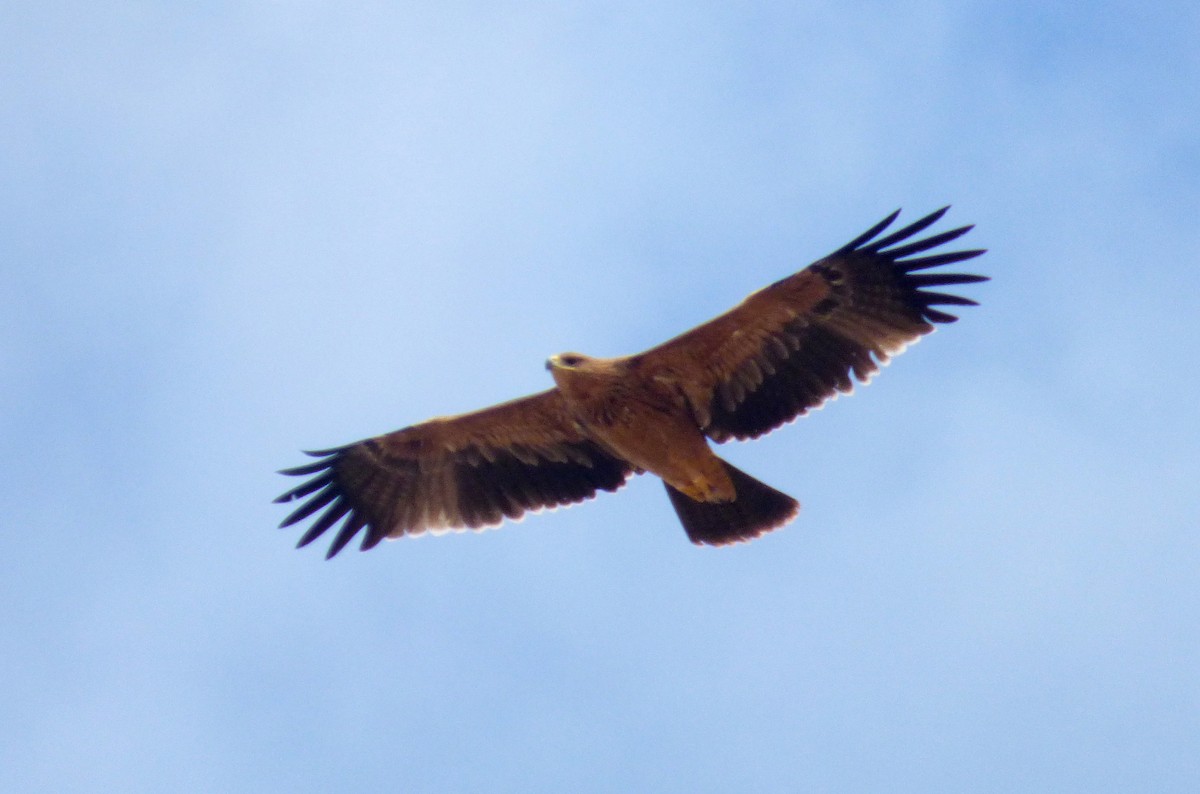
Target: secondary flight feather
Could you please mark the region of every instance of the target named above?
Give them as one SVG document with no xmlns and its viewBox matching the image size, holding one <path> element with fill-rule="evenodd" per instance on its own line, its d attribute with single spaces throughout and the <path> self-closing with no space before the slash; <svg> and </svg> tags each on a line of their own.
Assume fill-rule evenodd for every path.
<svg viewBox="0 0 1200 794">
<path fill-rule="evenodd" d="M 557 354 L 545 362 L 556 384 L 552 389 L 471 413 L 437 418 L 338 448 L 308 453 L 317 460 L 281 473 L 309 478 L 275 500 L 302 502 L 280 525 L 286 527 L 313 519 L 297 545 L 305 546 L 332 529 L 331 558 L 362 532 L 361 550 L 371 549 L 386 538 L 494 526 L 532 510 L 577 503 L 619 488 L 634 474 L 658 475 L 689 538 L 697 544 L 718 545 L 749 540 L 792 521 L 800 508 L 796 500 L 730 465 L 714 453 L 708 443 L 756 438 L 805 413 L 870 376 L 905 347 L 955 316 L 938 307 L 976 305 L 974 300 L 932 289 L 988 280 L 983 276 L 929 270 L 978 257 L 983 249 L 929 253 L 969 232 L 969 225 L 914 240 L 948 211 L 944 208 L 881 238 L 898 216 L 898 210 L 828 256 L 748 297 L 737 307 L 661 345 L 632 356 L 602 359 L 575 353 Z"/>
</svg>

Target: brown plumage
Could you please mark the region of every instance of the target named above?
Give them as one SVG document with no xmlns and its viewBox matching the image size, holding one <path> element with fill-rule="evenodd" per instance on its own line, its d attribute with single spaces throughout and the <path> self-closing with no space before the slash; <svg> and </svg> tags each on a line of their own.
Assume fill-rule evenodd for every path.
<svg viewBox="0 0 1200 794">
<path fill-rule="evenodd" d="M 438 418 L 343 447 L 311 453 L 318 461 L 281 472 L 310 478 L 275 501 L 306 500 L 280 524 L 287 527 L 320 513 L 297 544 L 303 547 L 341 522 L 327 555 L 331 558 L 363 530 L 363 551 L 387 538 L 450 529 L 479 529 L 544 508 L 576 503 L 621 487 L 632 474 L 650 472 L 660 477 L 691 541 L 714 546 L 751 539 L 791 521 L 800 507 L 794 499 L 752 478 L 714 455 L 707 441 L 756 438 L 869 379 L 881 365 L 939 324 L 957 319 L 934 306 L 976 304 L 971 300 L 927 288 L 985 281 L 985 276 L 918 272 L 977 257 L 982 249 L 916 256 L 962 236 L 970 225 L 906 243 L 941 218 L 947 207 L 885 237 L 875 239 L 897 218 L 897 211 L 829 256 L 755 293 L 732 310 L 646 352 L 622 358 L 596 359 L 572 352 L 551 357 L 547 363 L 556 388 L 468 414 Z"/>
</svg>

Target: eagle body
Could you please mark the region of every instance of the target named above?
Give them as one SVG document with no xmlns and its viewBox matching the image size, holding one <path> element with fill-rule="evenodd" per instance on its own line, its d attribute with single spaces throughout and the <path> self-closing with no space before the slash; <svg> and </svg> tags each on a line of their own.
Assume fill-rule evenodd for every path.
<svg viewBox="0 0 1200 794">
<path fill-rule="evenodd" d="M 970 225 L 916 240 L 910 239 L 943 217 L 946 207 L 882 238 L 898 211 L 830 255 L 750 296 L 733 309 L 652 349 L 624 358 L 594 358 L 578 353 L 555 354 L 546 363 L 556 385 L 549 390 L 468 414 L 437 418 L 339 448 L 311 453 L 317 461 L 282 472 L 309 478 L 275 501 L 304 500 L 280 525 L 289 526 L 318 515 L 298 543 L 303 546 L 338 525 L 328 556 L 332 557 L 362 531 L 364 551 L 388 538 L 454 529 L 478 529 L 521 517 L 527 511 L 572 504 L 621 487 L 634 473 L 658 475 L 689 538 L 697 544 L 720 545 L 751 539 L 791 521 L 800 509 L 797 501 L 728 464 L 714 453 L 709 443 L 756 438 L 868 380 L 888 360 L 939 324 L 957 319 L 935 305 L 975 305 L 971 299 L 929 290 L 936 286 L 986 281 L 984 276 L 923 271 L 980 256 L 982 249 L 919 255 L 966 234 Z"/>
<path fill-rule="evenodd" d="M 547 364 L 571 414 L 587 433 L 614 455 L 627 461 L 640 471 L 654 473 L 666 483 L 696 500 L 706 502 L 727 502 L 735 499 L 733 484 L 688 410 L 684 398 L 665 380 L 644 380 L 631 372 L 632 358 L 596 359 L 575 353 L 552 356 Z"/>
</svg>

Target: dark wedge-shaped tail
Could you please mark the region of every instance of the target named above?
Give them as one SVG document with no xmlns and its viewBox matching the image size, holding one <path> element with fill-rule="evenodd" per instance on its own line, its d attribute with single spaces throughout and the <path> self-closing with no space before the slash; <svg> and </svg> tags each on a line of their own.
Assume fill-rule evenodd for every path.
<svg viewBox="0 0 1200 794">
<path fill-rule="evenodd" d="M 664 483 L 673 506 L 692 543 L 719 546 L 752 539 L 792 521 L 800 509 L 799 503 L 791 497 L 757 480 L 726 462 L 722 461 L 734 484 L 737 496 L 734 501 L 721 503 L 716 502 L 708 503 L 696 501 Z"/>
</svg>

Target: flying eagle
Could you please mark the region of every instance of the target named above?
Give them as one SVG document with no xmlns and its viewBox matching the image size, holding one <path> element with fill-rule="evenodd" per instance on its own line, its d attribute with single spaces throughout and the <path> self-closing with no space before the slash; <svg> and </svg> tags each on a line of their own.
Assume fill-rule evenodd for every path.
<svg viewBox="0 0 1200 794">
<path fill-rule="evenodd" d="M 865 383 L 880 366 L 939 324 L 958 319 L 934 306 L 977 304 L 973 300 L 927 288 L 987 281 L 979 275 L 919 272 L 979 256 L 983 249 L 916 256 L 961 237 L 971 225 L 909 241 L 944 216 L 946 207 L 877 240 L 899 214 L 898 210 L 826 258 L 755 293 L 732 310 L 637 356 L 601 359 L 577 353 L 554 354 L 546 363 L 556 387 L 472 413 L 438 418 L 335 449 L 306 453 L 319 460 L 280 473 L 310 478 L 275 501 L 306 500 L 280 524 L 285 528 L 323 511 L 297 543 L 305 546 L 341 522 L 326 557 L 334 556 L 363 530 L 362 550 L 373 548 L 386 538 L 494 526 L 532 511 L 577 503 L 622 486 L 631 475 L 649 472 L 660 477 L 688 537 L 696 544 L 721 545 L 753 539 L 794 519 L 800 503 L 719 459 L 707 443 L 759 437 L 852 388 L 853 378 Z"/>
</svg>

